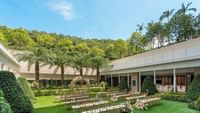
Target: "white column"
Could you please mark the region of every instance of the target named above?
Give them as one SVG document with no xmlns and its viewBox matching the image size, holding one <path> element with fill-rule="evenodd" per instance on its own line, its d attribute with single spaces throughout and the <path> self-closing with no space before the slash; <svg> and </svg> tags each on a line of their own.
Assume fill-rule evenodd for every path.
<svg viewBox="0 0 200 113">
<path fill-rule="evenodd" d="M 176 92 L 176 69 L 173 69 L 173 91 Z"/>
<path fill-rule="evenodd" d="M 156 71 L 154 69 L 154 83 L 156 86 Z"/>
<path fill-rule="evenodd" d="M 113 87 L 113 82 L 112 73 L 111 76 L 111 87 Z"/>
<path fill-rule="evenodd" d="M 129 73 L 127 73 L 127 84 L 129 88 Z"/>
<path fill-rule="evenodd" d="M 139 72 L 139 92 L 141 92 L 141 72 Z"/>
</svg>

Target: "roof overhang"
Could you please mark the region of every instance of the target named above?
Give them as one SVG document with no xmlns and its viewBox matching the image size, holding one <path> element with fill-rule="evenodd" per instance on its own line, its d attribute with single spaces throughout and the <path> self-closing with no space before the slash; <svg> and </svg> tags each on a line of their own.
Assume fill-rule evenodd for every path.
<svg viewBox="0 0 200 113">
<path fill-rule="evenodd" d="M 20 67 L 20 65 L 18 61 L 8 52 L 4 46 L 0 43 L 0 61 L 1 63 L 6 65 L 13 70 L 18 71 L 19 71 Z"/>
</svg>

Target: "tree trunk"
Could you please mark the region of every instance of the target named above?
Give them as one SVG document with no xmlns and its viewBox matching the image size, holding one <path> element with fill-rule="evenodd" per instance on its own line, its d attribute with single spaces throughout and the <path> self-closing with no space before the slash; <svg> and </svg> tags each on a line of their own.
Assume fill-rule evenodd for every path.
<svg viewBox="0 0 200 113">
<path fill-rule="evenodd" d="M 83 76 L 83 70 L 84 69 L 80 68 L 80 76 Z"/>
<path fill-rule="evenodd" d="M 40 72 L 39 67 L 39 63 L 38 59 L 35 63 L 35 80 L 39 85 L 39 70 Z"/>
<path fill-rule="evenodd" d="M 64 65 L 61 65 L 61 86 L 64 86 Z"/>
<path fill-rule="evenodd" d="M 96 76 L 97 74 L 97 83 L 101 82 L 100 81 L 100 74 L 99 67 L 98 66 L 96 72 L 97 70 Z"/>
<path fill-rule="evenodd" d="M 80 68 L 80 75 L 82 78 L 81 82 L 80 83 L 82 86 L 84 84 L 83 77 L 83 70 L 84 69 Z"/>
</svg>

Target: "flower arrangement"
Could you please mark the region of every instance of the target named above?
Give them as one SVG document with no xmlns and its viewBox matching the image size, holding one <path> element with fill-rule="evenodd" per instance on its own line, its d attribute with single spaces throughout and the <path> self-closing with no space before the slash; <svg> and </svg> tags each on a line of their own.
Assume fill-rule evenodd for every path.
<svg viewBox="0 0 200 113">
<path fill-rule="evenodd" d="M 115 94 L 113 96 L 112 94 L 111 100 L 112 102 L 116 102 L 118 99 Z"/>
<path fill-rule="evenodd" d="M 76 90 L 77 84 L 77 83 L 82 81 L 85 82 L 85 83 L 89 89 L 90 83 L 89 79 L 83 79 L 83 77 L 81 76 L 77 76 L 79 77 L 76 77 L 72 80 L 70 85 L 72 89 Z"/>
<path fill-rule="evenodd" d="M 138 99 L 137 100 L 135 104 L 135 106 L 137 109 L 146 110 L 148 109 L 148 104 L 145 103 L 144 100 Z"/>
</svg>

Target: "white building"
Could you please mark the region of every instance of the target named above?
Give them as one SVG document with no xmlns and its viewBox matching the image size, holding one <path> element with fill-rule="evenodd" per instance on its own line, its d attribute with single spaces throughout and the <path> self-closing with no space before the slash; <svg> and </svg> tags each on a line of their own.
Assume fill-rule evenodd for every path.
<svg viewBox="0 0 200 113">
<path fill-rule="evenodd" d="M 121 78 L 124 77 L 127 81 L 128 86 L 130 86 L 132 91 L 140 92 L 143 81 L 146 76 L 151 76 L 154 80 L 154 82 L 157 87 L 159 91 L 172 91 L 185 92 L 193 79 L 195 74 L 200 72 L 200 38 L 196 38 L 196 39 L 189 40 L 187 41 L 172 45 L 160 48 L 150 51 L 117 60 L 114 61 L 110 63 L 110 68 L 104 69 L 101 73 L 101 77 L 109 82 L 110 86 L 115 87 L 113 86 L 118 86 L 119 83 Z"/>
<path fill-rule="evenodd" d="M 16 59 L 12 56 L 2 44 L 0 44 L 0 71 L 4 70 L 13 72 L 13 74 L 14 72 L 16 76 L 19 76 L 20 65 Z"/>
<path fill-rule="evenodd" d="M 59 84 L 61 79 L 61 73 L 60 68 L 56 67 L 58 66 L 53 66 L 47 65 L 43 66 L 42 62 L 40 65 L 40 81 L 43 83 L 49 81 L 47 82 L 53 81 Z M 28 69 L 28 62 L 24 61 L 20 61 L 22 62 L 19 62 L 20 68 L 19 70 L 20 76 L 24 77 L 29 81 L 31 82 L 35 80 L 35 66 L 34 64 L 30 66 L 30 69 Z M 64 72 L 64 79 L 66 83 L 70 83 L 71 80 L 76 77 L 80 76 L 80 72 L 76 69 L 72 67 L 67 67 L 66 65 Z M 88 69 L 84 68 L 83 71 L 83 78 L 91 80 L 91 82 L 96 80 L 96 70 L 89 68 Z M 22 51 L 14 50 L 12 50 L 10 49 L 9 52 L 14 56 L 20 53 L 21 55 Z"/>
</svg>

